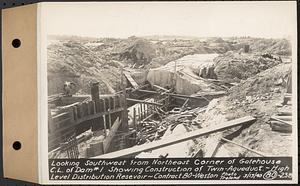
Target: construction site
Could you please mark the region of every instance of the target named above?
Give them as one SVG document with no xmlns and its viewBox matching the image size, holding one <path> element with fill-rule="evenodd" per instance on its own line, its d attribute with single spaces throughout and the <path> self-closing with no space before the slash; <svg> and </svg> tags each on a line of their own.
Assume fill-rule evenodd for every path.
<svg viewBox="0 0 300 186">
<path fill-rule="evenodd" d="M 126 39 L 102 38 L 88 38 L 72 36 L 48 36 L 48 155 L 50 159 L 61 158 L 128 158 L 223 157 L 290 156 L 292 152 L 292 130 L 295 123 L 292 119 L 292 64 L 290 40 L 285 39 L 270 39 L 243 37 L 219 38 L 200 38 L 151 36 L 142 38 L 133 36 Z"/>
</svg>

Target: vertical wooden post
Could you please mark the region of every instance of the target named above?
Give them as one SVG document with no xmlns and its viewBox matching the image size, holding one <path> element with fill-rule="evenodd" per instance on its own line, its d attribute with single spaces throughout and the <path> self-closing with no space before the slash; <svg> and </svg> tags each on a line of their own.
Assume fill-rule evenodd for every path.
<svg viewBox="0 0 300 186">
<path fill-rule="evenodd" d="M 139 121 L 141 121 L 142 120 L 141 115 L 141 109 L 142 108 L 138 107 L 138 111 Z"/>
<path fill-rule="evenodd" d="M 142 103 L 140 103 L 141 115 L 141 119 L 143 119 L 144 118 L 143 113 L 143 107 Z"/>
<path fill-rule="evenodd" d="M 80 118 L 81 120 L 82 116 L 82 112 L 81 107 L 82 103 L 80 103 L 76 105 L 77 113 L 78 118 Z"/>
<path fill-rule="evenodd" d="M 83 114 L 84 118 L 85 117 L 89 115 L 88 105 L 87 102 L 83 102 L 82 104 Z"/>
<path fill-rule="evenodd" d="M 106 133 L 106 117 L 105 113 L 106 109 L 105 99 L 103 100 L 104 102 L 103 107 L 104 111 L 103 118 L 104 129 L 104 133 L 105 137 L 107 136 Z"/>
<path fill-rule="evenodd" d="M 147 113 L 146 108 L 146 104 L 143 104 L 144 116 L 145 119 L 147 116 L 147 114 L 146 111 Z"/>
<path fill-rule="evenodd" d="M 70 120 L 71 124 L 74 124 L 75 118 L 74 120 L 74 116 L 73 107 L 69 107 L 68 109 L 69 117 L 70 115 Z"/>
<path fill-rule="evenodd" d="M 95 101 L 99 100 L 99 82 L 94 82 L 96 83 L 92 83 L 91 90 L 91 96 L 93 101 Z"/>
<path fill-rule="evenodd" d="M 111 103 L 110 99 L 108 99 L 109 101 L 109 106 L 108 113 L 109 125 L 109 129 L 110 129 L 112 125 L 111 116 Z"/>
<path fill-rule="evenodd" d="M 77 111 L 77 107 L 75 105 L 73 106 L 72 107 L 74 114 L 74 120 L 77 120 L 78 118 Z"/>
<path fill-rule="evenodd" d="M 94 113 L 93 111 L 93 115 L 94 114 L 97 112 L 96 109 L 96 102 L 94 101 L 92 101 Z"/>
<path fill-rule="evenodd" d="M 115 110 L 116 108 L 116 97 L 113 97 L 113 106 Z"/>
<path fill-rule="evenodd" d="M 86 103 L 87 107 L 87 115 L 91 115 L 92 113 L 92 111 L 90 107 L 90 102 L 88 102 Z"/>
<path fill-rule="evenodd" d="M 137 130 L 136 123 L 136 108 L 133 108 L 133 125 L 135 130 Z"/>
</svg>

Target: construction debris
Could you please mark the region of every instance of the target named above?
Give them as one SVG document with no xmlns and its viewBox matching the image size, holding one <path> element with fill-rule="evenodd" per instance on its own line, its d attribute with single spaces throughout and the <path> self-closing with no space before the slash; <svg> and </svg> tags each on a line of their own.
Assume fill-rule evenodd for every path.
<svg viewBox="0 0 300 186">
<path fill-rule="evenodd" d="M 199 137 L 228 129 L 241 125 L 251 124 L 256 121 L 256 119 L 252 117 L 248 116 L 241 118 L 235 120 L 229 121 L 221 125 L 210 127 L 204 129 L 200 129 L 180 135 L 179 135 L 175 138 L 169 137 L 163 140 L 161 140 L 146 144 L 118 151 L 106 154 L 96 157 L 99 158 L 115 158 L 126 157 L 142 152 L 148 151 L 167 146 L 186 141 Z"/>
<path fill-rule="evenodd" d="M 270 118 L 271 126 L 272 130 L 280 132 L 286 132 L 291 133 L 292 131 L 292 125 L 291 120 L 292 122 L 292 116 L 281 116 L 275 115 Z"/>
</svg>

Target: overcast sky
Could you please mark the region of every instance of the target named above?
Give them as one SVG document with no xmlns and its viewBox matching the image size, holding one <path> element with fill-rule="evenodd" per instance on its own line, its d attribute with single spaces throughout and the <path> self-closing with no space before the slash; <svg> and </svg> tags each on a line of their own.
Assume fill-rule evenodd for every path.
<svg viewBox="0 0 300 186">
<path fill-rule="evenodd" d="M 225 37 L 230 36 L 246 36 L 274 38 L 286 37 L 294 34 L 296 27 L 296 2 L 221 2 L 165 3 L 134 3 L 97 3 L 43 3 L 42 10 L 45 16 L 42 21 L 46 24 L 47 34 L 70 35 L 97 37 L 112 37 L 125 38 L 133 35 L 137 36 L 154 35 L 169 35 L 196 36 L 200 37 L 215 36 Z"/>
</svg>

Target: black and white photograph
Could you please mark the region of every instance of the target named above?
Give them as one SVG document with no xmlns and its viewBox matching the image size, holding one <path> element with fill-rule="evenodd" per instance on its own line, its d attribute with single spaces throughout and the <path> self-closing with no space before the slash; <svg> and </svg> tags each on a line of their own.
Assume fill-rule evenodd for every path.
<svg viewBox="0 0 300 186">
<path fill-rule="evenodd" d="M 151 158 L 163 161 L 174 158 L 194 159 L 235 158 L 263 158 L 293 157 L 297 154 L 296 143 L 297 121 L 295 117 L 297 83 L 295 39 L 296 31 L 294 14 L 296 10 L 294 2 L 244 2 L 177 2 L 77 3 L 47 3 L 43 6 L 46 53 L 48 116 L 48 160 L 101 159 L 136 159 L 140 160 Z M 179 177 L 162 175 L 161 179 L 179 179 Z M 285 178 L 292 179 L 291 167 Z M 209 179 L 221 179 L 212 175 Z M 182 172 L 191 170 L 181 167 Z M 245 176 L 238 179 L 251 179 Z M 211 173 L 218 170 L 210 169 Z M 292 158 L 288 160 L 292 165 Z M 238 177 L 228 176 L 233 179 Z"/>
</svg>

